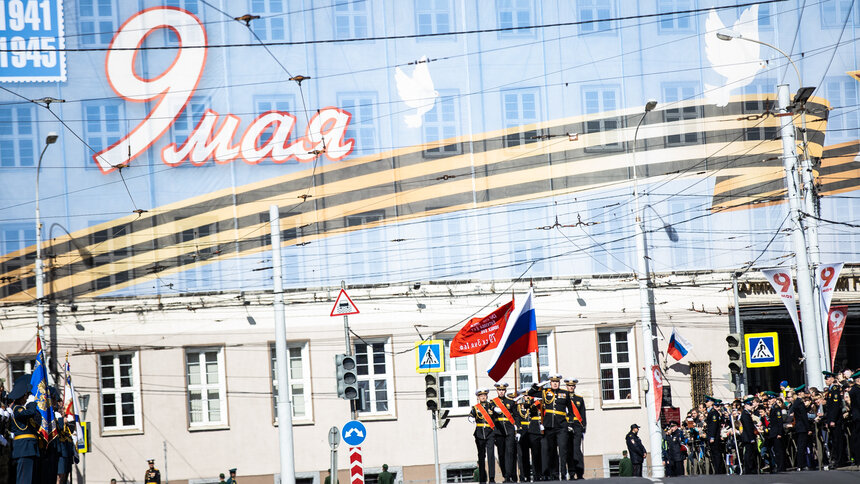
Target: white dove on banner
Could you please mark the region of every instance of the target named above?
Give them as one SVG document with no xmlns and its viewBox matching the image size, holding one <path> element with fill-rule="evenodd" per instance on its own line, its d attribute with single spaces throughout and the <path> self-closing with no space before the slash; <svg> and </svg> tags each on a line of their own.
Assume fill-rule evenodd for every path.
<svg viewBox="0 0 860 484">
<path fill-rule="evenodd" d="M 712 8 L 706 21 L 705 49 L 707 58 L 714 72 L 725 78 L 725 83 L 716 86 L 705 83 L 705 97 L 707 101 L 721 107 L 727 105 L 732 91 L 744 87 L 752 82 L 756 74 L 762 67 L 760 56 L 760 44 L 737 39 L 728 42 L 718 39 L 717 32 L 727 29 L 717 14 Z M 742 12 L 732 28 L 734 32 L 747 39 L 758 40 L 758 5 L 753 5 Z"/>
<path fill-rule="evenodd" d="M 400 67 L 395 68 L 395 78 L 398 94 L 403 102 L 409 107 L 415 109 L 414 113 L 404 115 L 407 127 L 416 128 L 423 124 L 423 115 L 434 107 L 436 99 L 440 94 L 435 90 L 428 66 L 427 57 L 423 56 L 417 64 L 411 76 L 406 75 Z"/>
</svg>

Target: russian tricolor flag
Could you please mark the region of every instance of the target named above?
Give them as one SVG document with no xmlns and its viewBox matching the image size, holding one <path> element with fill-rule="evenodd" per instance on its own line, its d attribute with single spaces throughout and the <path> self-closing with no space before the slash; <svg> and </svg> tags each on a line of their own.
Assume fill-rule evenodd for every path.
<svg viewBox="0 0 860 484">
<path fill-rule="evenodd" d="M 501 380 L 516 360 L 528 354 L 538 350 L 538 344 L 535 312 L 532 304 L 533 294 L 530 290 L 524 303 L 520 307 L 518 313 L 509 319 L 498 345 L 495 350 L 490 364 L 487 370 L 489 376 L 495 381 Z"/>
<path fill-rule="evenodd" d="M 692 344 L 685 340 L 674 328 L 668 346 L 667 353 L 678 361 L 688 354 L 689 350 L 692 349 Z"/>
</svg>

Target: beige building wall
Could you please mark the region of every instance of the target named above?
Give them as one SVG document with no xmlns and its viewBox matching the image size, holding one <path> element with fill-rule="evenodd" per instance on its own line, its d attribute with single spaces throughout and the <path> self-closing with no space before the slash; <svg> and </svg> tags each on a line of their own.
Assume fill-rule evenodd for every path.
<svg viewBox="0 0 860 484">
<path fill-rule="evenodd" d="M 224 294 L 220 295 L 150 299 L 121 299 L 80 302 L 74 314 L 64 305 L 57 309 L 57 337 L 60 360 L 68 350 L 78 393 L 91 395 L 86 420 L 92 422 L 92 452 L 87 455 L 87 477 L 91 482 L 142 481 L 147 459 L 152 457 L 173 482 L 201 483 L 234 466 L 253 484 L 270 482 L 279 469 L 278 436 L 273 414 L 270 345 L 274 338 L 272 300 L 267 294 Z M 608 460 L 620 455 L 630 423 L 645 424 L 645 372 L 641 365 L 642 335 L 638 328 L 639 300 L 634 279 L 624 281 L 595 279 L 582 282 L 558 280 L 536 282 L 534 303 L 540 333 L 549 335 L 549 370 L 580 378 L 578 392 L 586 398 L 588 427 L 584 442 L 587 475 L 597 477 L 607 472 Z M 431 417 L 423 405 L 424 378 L 415 372 L 414 344 L 419 338 L 441 330 L 452 335 L 472 315 L 484 314 L 510 299 L 509 283 L 406 286 L 349 290 L 362 314 L 348 317 L 352 331 L 364 341 L 388 340 L 386 361 L 393 397 L 388 414 L 361 417 L 369 432 L 362 448 L 365 468 L 378 469 L 384 463 L 400 470 L 400 478 L 410 481 L 432 481 L 433 465 Z M 349 421 L 348 404 L 335 395 L 334 354 L 344 352 L 343 318 L 330 316 L 335 290 L 287 293 L 287 333 L 290 343 L 306 343 L 305 392 L 310 395 L 307 418 L 294 420 L 295 466 L 298 476 L 320 483 L 329 464 L 328 429 Z M 675 403 L 684 413 L 691 406 L 689 361 L 712 361 L 714 394 L 730 398 L 725 342 L 732 294 L 724 284 L 700 284 L 688 285 L 655 293 L 661 363 Z M 140 380 L 140 429 L 108 432 L 102 425 L 98 357 L 120 351 L 137 354 Z M 185 352 L 201 347 L 222 349 L 226 383 L 226 424 L 194 429 L 189 423 Z M 611 329 L 628 330 L 633 342 L 633 399 L 624 403 L 605 402 L 600 391 L 598 332 Z M 439 431 L 439 455 L 444 469 L 473 465 L 476 459 L 472 429 L 463 412 L 452 412 L 450 426 Z M 31 355 L 35 344 L 32 307 L 6 312 L 0 351 L 9 358 Z M 467 357 L 470 400 L 475 388 L 492 386 L 486 372 L 490 354 Z M 673 325 L 694 345 L 684 361 L 665 360 L 665 351 Z M 342 444 L 339 453 L 340 483 L 346 484 L 347 447 Z M 513 290 L 523 296 L 529 285 L 518 283 Z M 10 361 L 4 361 L 1 375 L 10 376 Z M 513 370 L 506 379 L 513 384 Z M 725 282 L 726 275 L 713 275 Z"/>
</svg>

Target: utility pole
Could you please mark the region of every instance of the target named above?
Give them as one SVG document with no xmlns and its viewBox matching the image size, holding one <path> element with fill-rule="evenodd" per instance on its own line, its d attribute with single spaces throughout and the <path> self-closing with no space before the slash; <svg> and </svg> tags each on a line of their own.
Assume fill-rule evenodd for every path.
<svg viewBox="0 0 860 484">
<path fill-rule="evenodd" d="M 348 315 L 343 314 L 344 328 L 345 354 L 352 357 L 352 349 L 348 319 Z M 357 420 L 357 411 L 356 404 L 361 400 L 360 398 L 355 400 L 349 400 L 350 410 L 350 420 Z M 345 291 L 345 281 L 341 280 L 341 289 Z"/>
<path fill-rule="evenodd" d="M 165 484 L 169 484 L 168 471 L 167 449 L 167 446 L 166 441 L 163 441 L 164 464 L 163 469 L 164 467 L 165 483 Z"/>
<path fill-rule="evenodd" d="M 806 385 L 821 388 L 823 385 L 819 337 L 821 331 L 816 322 L 812 276 L 807 250 L 806 236 L 801 215 L 801 200 L 797 167 L 796 142 L 789 88 L 788 84 L 779 84 L 777 88 L 781 134 L 787 194 L 790 212 L 792 241 L 794 245 L 798 296 L 800 307 L 801 331 L 806 352 L 805 356 Z"/>
<path fill-rule="evenodd" d="M 740 359 L 743 370 L 738 376 L 738 396 L 742 396 L 746 395 L 745 388 L 746 374 L 746 370 L 744 351 L 744 336 L 742 323 L 740 313 L 738 287 L 738 277 L 739 273 L 734 273 L 732 276 L 733 294 L 734 302 L 734 332 L 738 334 L 741 340 L 741 344 L 739 346 L 741 357 Z"/>
<path fill-rule="evenodd" d="M 277 407 L 278 427 L 280 450 L 280 462 L 281 484 L 295 484 L 292 413 L 289 392 L 288 358 L 286 338 L 281 249 L 281 234 L 279 214 L 279 207 L 271 204 L 270 209 L 271 243 L 272 249 L 274 288 L 275 337 L 276 341 L 276 365 L 278 385 Z"/>
<path fill-rule="evenodd" d="M 434 461 L 435 479 L 435 484 L 441 484 L 441 475 L 439 455 L 438 440 L 438 411 L 431 411 L 431 418 L 433 430 Z"/>
</svg>

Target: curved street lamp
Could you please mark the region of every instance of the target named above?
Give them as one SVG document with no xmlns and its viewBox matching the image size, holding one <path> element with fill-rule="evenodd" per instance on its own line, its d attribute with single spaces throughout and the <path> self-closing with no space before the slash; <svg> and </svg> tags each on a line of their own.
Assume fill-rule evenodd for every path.
<svg viewBox="0 0 860 484">
<path fill-rule="evenodd" d="M 58 139 L 58 134 L 55 132 L 49 132 L 45 139 L 45 144 L 40 154 L 36 168 L 35 193 L 35 204 L 36 242 L 36 261 L 35 265 L 36 277 L 37 305 L 37 314 L 38 330 L 41 332 L 44 325 L 44 313 L 43 309 L 44 297 L 44 282 L 42 252 L 41 248 L 42 242 L 41 237 L 40 204 L 39 189 L 40 169 L 43 157 L 49 145 L 54 144 Z"/>
</svg>

